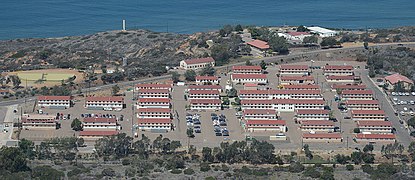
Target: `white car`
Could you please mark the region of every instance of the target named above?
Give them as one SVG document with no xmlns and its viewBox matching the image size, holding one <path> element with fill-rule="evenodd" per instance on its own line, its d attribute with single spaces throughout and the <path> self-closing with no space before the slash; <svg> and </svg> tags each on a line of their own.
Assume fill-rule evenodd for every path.
<svg viewBox="0 0 415 180">
<path fill-rule="evenodd" d="M 399 100 L 395 97 L 394 96 L 393 101 L 397 101 Z"/>
<path fill-rule="evenodd" d="M 405 112 L 403 111 L 400 112 L 401 116 L 405 116 Z"/>
<path fill-rule="evenodd" d="M 410 101 L 411 106 L 412 105 L 415 105 L 415 101 L 411 100 L 413 101 Z"/>
<path fill-rule="evenodd" d="M 404 106 L 403 111 L 408 111 L 408 109 L 409 108 L 405 107 Z"/>
<path fill-rule="evenodd" d="M 408 92 L 404 93 L 406 96 L 409 96 L 410 94 L 411 93 Z"/>
<path fill-rule="evenodd" d="M 415 96 L 415 92 L 410 93 L 414 96 Z"/>
<path fill-rule="evenodd" d="M 391 93 L 393 97 L 394 96 L 397 94 L 394 92 Z"/>
<path fill-rule="evenodd" d="M 404 93 L 400 92 L 398 92 L 399 97 L 400 96 L 404 95 Z"/>
<path fill-rule="evenodd" d="M 412 111 L 411 111 L 408 113 L 412 116 L 414 116 L 414 112 Z"/>
</svg>

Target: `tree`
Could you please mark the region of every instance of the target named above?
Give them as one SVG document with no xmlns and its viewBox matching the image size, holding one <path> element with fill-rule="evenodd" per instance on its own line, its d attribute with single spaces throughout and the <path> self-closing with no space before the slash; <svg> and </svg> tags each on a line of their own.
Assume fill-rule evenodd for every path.
<svg viewBox="0 0 415 180">
<path fill-rule="evenodd" d="M 202 151 L 202 155 L 203 159 L 201 159 L 205 162 L 213 162 L 212 149 L 208 147 L 203 147 Z"/>
<path fill-rule="evenodd" d="M 227 93 L 228 97 L 232 97 L 230 98 L 235 97 L 237 96 L 237 90 L 234 88 L 230 89 Z"/>
<path fill-rule="evenodd" d="M 243 29 L 241 25 L 239 24 L 237 25 L 236 25 L 234 30 L 239 32 L 243 31 Z"/>
<path fill-rule="evenodd" d="M 276 36 L 278 35 L 273 35 L 270 39 L 268 43 L 270 47 L 273 51 L 278 52 L 280 54 L 287 54 L 289 51 L 288 47 L 288 43 L 286 39 L 282 37 Z"/>
<path fill-rule="evenodd" d="M 348 156 L 337 154 L 335 157 L 336 161 L 341 164 L 347 164 L 350 159 L 351 159 L 350 156 Z"/>
<path fill-rule="evenodd" d="M 18 88 L 20 86 L 21 82 L 20 78 L 16 75 L 12 75 L 11 77 L 10 75 L 10 78 L 13 84 L 14 88 Z"/>
<path fill-rule="evenodd" d="M 306 32 L 311 31 L 302 25 L 301 24 L 298 28 L 297 26 L 297 32 Z"/>
<path fill-rule="evenodd" d="M 208 76 L 213 76 L 215 73 L 215 69 L 209 64 L 200 71 L 200 75 L 203 76 L 207 75 Z"/>
<path fill-rule="evenodd" d="M 266 70 L 267 69 L 267 65 L 263 59 L 260 64 L 262 70 Z"/>
<path fill-rule="evenodd" d="M 215 63 L 217 66 L 221 66 L 222 65 L 227 64 L 231 56 L 229 52 L 230 47 L 226 44 L 215 44 L 211 49 L 211 56 L 215 59 Z"/>
<path fill-rule="evenodd" d="M 306 44 L 317 44 L 318 40 L 319 39 L 315 36 L 307 36 L 309 37 L 305 37 L 303 40 L 303 43 Z"/>
<path fill-rule="evenodd" d="M 295 173 L 299 173 L 303 171 L 305 168 L 300 162 L 293 162 L 295 163 L 291 163 L 289 167 L 289 172 Z"/>
<path fill-rule="evenodd" d="M 246 60 L 245 65 L 248 66 L 252 66 L 253 65 L 250 60 Z"/>
<path fill-rule="evenodd" d="M 347 166 L 346 164 L 346 168 L 349 172 L 350 171 L 354 170 L 354 166 L 350 164 L 348 164 Z"/>
<path fill-rule="evenodd" d="M 119 90 L 120 92 L 120 87 L 118 85 L 114 85 L 113 87 L 112 85 L 112 94 L 113 96 L 118 94 Z"/>
<path fill-rule="evenodd" d="M 338 41 L 333 37 L 325 37 L 320 44 L 321 46 L 326 47 L 332 47 L 338 45 L 340 45 L 340 42 Z"/>
<path fill-rule="evenodd" d="M 368 49 L 368 42 L 364 42 L 363 44 L 365 49 Z"/>
<path fill-rule="evenodd" d="M 363 152 L 367 153 L 367 152 L 371 151 L 369 152 L 372 152 L 374 148 L 372 144 L 368 144 L 364 146 L 366 147 L 363 148 Z"/>
<path fill-rule="evenodd" d="M 0 149 L 0 169 L 9 171 L 13 173 L 16 172 L 25 171 L 29 170 L 28 166 L 27 165 L 27 161 L 25 157 L 25 155 L 19 148 L 13 147 L 5 147 L 5 146 Z"/>
<path fill-rule="evenodd" d="M 304 176 L 314 178 L 319 178 L 321 175 L 319 171 L 317 171 L 315 167 L 307 167 L 303 173 Z"/>
<path fill-rule="evenodd" d="M 196 73 L 194 70 L 186 70 L 185 74 L 184 75 L 186 80 L 189 81 L 195 81 Z"/>
<path fill-rule="evenodd" d="M 219 34 L 223 37 L 225 37 L 229 35 L 233 30 L 233 27 L 230 25 L 226 25 L 221 29 L 219 30 Z"/>
<path fill-rule="evenodd" d="M 413 140 L 413 143 L 412 141 L 408 147 L 408 150 L 407 150 L 409 154 L 412 158 L 413 162 L 415 159 L 415 143 Z"/>
<path fill-rule="evenodd" d="M 353 131 L 355 133 L 360 133 L 360 128 L 354 128 Z"/>
<path fill-rule="evenodd" d="M 177 83 L 178 82 L 180 78 L 180 74 L 176 72 L 173 72 L 171 73 L 172 77 L 172 81 L 175 83 Z"/>
<path fill-rule="evenodd" d="M 76 118 L 72 121 L 71 126 L 71 128 L 75 131 L 81 131 L 82 129 L 82 122 L 77 118 Z"/>
<path fill-rule="evenodd" d="M 22 154 L 25 154 L 27 158 L 32 159 L 35 157 L 34 144 L 35 143 L 31 141 L 23 138 L 18 144 L 19 145 L 19 149 L 24 153 Z"/>
<path fill-rule="evenodd" d="M 37 179 L 63 179 L 65 176 L 64 172 L 60 171 L 55 169 L 50 166 L 43 165 L 45 166 L 39 166 L 35 167 L 32 171 L 32 178 Z"/>
<path fill-rule="evenodd" d="M 308 144 L 304 144 L 303 148 L 305 153 L 306 157 L 310 159 L 310 160 L 314 158 L 313 157 L 312 153 L 309 149 L 309 145 Z"/>
<path fill-rule="evenodd" d="M 359 151 L 356 151 L 352 153 L 351 156 L 351 160 L 357 165 L 361 163 L 362 161 L 363 153 Z"/>
</svg>

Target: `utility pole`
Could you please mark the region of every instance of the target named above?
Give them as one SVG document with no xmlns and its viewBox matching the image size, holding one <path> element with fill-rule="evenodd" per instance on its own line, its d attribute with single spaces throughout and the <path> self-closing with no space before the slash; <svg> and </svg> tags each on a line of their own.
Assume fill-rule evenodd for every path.
<svg viewBox="0 0 415 180">
<path fill-rule="evenodd" d="M 133 121 L 134 123 L 135 108 L 135 101 L 136 103 L 135 96 L 135 87 L 133 87 L 133 93 L 132 100 L 133 98 L 132 109 L 131 124 L 132 135 L 133 139 L 135 137 L 134 134 L 134 125 Z"/>
</svg>

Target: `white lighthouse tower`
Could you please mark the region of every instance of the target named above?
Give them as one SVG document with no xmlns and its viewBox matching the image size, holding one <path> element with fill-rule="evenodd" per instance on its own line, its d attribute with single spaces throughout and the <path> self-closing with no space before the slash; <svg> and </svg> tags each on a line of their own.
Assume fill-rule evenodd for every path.
<svg viewBox="0 0 415 180">
<path fill-rule="evenodd" d="M 122 23 L 122 31 L 126 31 L 126 20 L 123 20 Z"/>
</svg>

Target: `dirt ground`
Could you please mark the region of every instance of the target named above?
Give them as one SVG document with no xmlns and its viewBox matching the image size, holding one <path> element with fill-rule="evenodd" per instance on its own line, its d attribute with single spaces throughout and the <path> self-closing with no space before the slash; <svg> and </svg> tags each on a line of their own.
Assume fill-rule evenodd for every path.
<svg viewBox="0 0 415 180">
<path fill-rule="evenodd" d="M 44 69 L 40 70 L 35 70 L 25 71 L 11 72 L 6 75 L 16 75 L 19 73 L 40 73 L 38 74 L 47 73 L 56 73 L 69 74 L 73 74 L 76 76 L 76 80 L 75 78 L 74 83 L 79 83 L 83 81 L 84 79 L 84 75 L 83 73 L 76 70 L 66 69 Z M 49 87 L 52 86 L 56 85 L 60 85 L 62 83 L 59 81 L 49 81 L 47 80 L 42 83 L 35 83 L 35 81 L 29 81 L 28 79 L 27 84 L 27 86 L 30 86 L 38 88 L 45 86 Z M 26 87 L 26 83 L 22 78 L 21 86 Z"/>
</svg>

